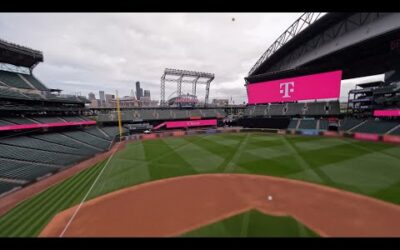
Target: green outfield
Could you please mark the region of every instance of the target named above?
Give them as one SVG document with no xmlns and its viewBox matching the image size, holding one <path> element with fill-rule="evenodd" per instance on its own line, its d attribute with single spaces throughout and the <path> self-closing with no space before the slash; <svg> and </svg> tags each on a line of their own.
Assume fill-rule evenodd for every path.
<svg viewBox="0 0 400 250">
<path fill-rule="evenodd" d="M 316 183 L 367 195 L 400 205 L 400 146 L 386 144 L 366 142 L 343 138 L 312 137 L 272 135 L 248 133 L 236 134 L 197 135 L 144 141 L 131 143 L 123 150 L 115 154 L 90 194 L 89 199 L 126 187 L 154 180 L 177 176 L 207 173 L 246 173 L 284 177 Z M 80 202 L 107 161 L 106 160 L 76 175 L 22 203 L 5 215 L 0 218 L 0 236 L 37 236 L 55 214 Z M 281 222 L 264 216 L 256 228 L 236 229 L 230 227 L 231 232 L 246 230 L 246 235 L 252 236 L 252 229 L 258 237 L 262 226 L 272 220 L 275 226 Z M 232 221 L 242 220 L 246 217 L 257 218 L 262 216 L 252 210 L 251 216 L 245 214 Z M 222 232 L 221 226 L 210 224 L 211 231 L 218 231 L 222 235 L 232 233 Z M 241 223 L 222 221 L 223 225 L 238 225 Z M 304 234 L 290 231 L 287 236 Z M 277 235 L 272 232 L 266 230 L 266 235 Z M 305 229 L 304 235 L 313 235 Z M 205 234 L 203 229 L 197 235 Z"/>
</svg>

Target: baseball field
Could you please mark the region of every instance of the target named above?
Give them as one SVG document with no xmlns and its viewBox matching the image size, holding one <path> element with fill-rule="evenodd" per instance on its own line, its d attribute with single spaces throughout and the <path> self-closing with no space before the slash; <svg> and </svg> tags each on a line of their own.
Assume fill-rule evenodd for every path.
<svg viewBox="0 0 400 250">
<path fill-rule="evenodd" d="M 324 236 L 345 234 L 340 228 L 336 231 L 329 229 L 329 223 L 317 222 L 318 212 L 300 206 L 290 212 L 287 205 L 295 199 L 298 207 L 301 203 L 321 205 L 320 213 L 327 217 L 334 217 L 332 210 L 343 211 L 351 219 L 353 210 L 363 213 L 363 207 L 344 207 L 350 204 L 372 204 L 364 216 L 377 216 L 381 213 L 382 220 L 371 221 L 372 227 L 357 220 L 354 224 L 373 230 L 385 233 L 384 229 L 396 228 L 400 223 L 399 209 L 400 201 L 400 147 L 395 145 L 339 138 L 251 133 L 196 135 L 180 137 L 172 137 L 132 142 L 109 158 L 52 187 L 21 203 L 0 218 L 0 237 L 17 237 L 56 236 L 61 228 L 65 229 L 66 223 L 86 195 L 85 203 L 71 224 L 65 236 L 75 236 L 82 232 L 76 228 L 91 227 L 88 222 L 96 211 L 104 217 L 129 213 L 135 218 L 135 206 L 144 206 L 137 208 L 137 222 L 154 224 L 146 229 L 147 234 L 156 227 L 159 220 L 162 229 L 163 217 L 150 214 L 142 220 L 142 213 L 167 209 L 172 213 L 180 211 L 176 206 L 180 206 L 182 218 L 197 217 L 195 203 L 199 202 L 202 212 L 218 204 L 227 208 L 214 215 L 206 214 L 201 218 L 193 219 L 191 226 L 180 225 L 181 229 L 173 231 L 171 221 L 165 221 L 165 235 L 190 237 L 203 236 Z M 144 194 L 156 197 L 157 192 L 163 193 L 159 198 L 149 201 Z M 162 200 L 175 195 L 185 197 L 180 200 Z M 136 220 L 131 220 L 127 230 L 134 230 Z M 114 201 L 113 212 L 104 202 Z M 262 204 L 258 199 L 262 196 L 268 204 Z M 283 181 L 290 179 L 285 189 Z M 258 189 L 269 190 L 264 194 Z M 213 196 L 213 191 L 219 191 L 218 195 Z M 214 173 L 220 179 L 212 179 Z M 41 233 L 46 227 L 48 234 Z M 224 197 L 232 197 L 224 202 Z M 385 221 L 385 216 L 393 218 Z M 188 202 L 191 206 L 185 205 L 183 201 Z M 187 179 L 202 176 L 198 179 Z M 144 205 L 152 204 L 151 208 Z M 228 203 L 236 200 L 235 204 Z"/>
</svg>

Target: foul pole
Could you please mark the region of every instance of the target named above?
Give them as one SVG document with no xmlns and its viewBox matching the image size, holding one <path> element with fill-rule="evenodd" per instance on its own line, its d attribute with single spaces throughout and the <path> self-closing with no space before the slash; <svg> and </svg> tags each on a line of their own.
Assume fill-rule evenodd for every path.
<svg viewBox="0 0 400 250">
<path fill-rule="evenodd" d="M 119 131 L 119 133 L 120 143 L 122 139 L 122 125 L 121 118 L 120 103 L 117 89 L 116 91 L 117 107 L 118 123 Z"/>
</svg>

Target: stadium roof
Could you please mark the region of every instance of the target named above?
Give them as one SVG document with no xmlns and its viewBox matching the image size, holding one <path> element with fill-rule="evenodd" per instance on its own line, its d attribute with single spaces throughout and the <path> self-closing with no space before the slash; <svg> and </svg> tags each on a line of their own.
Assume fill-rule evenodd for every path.
<svg viewBox="0 0 400 250">
<path fill-rule="evenodd" d="M 6 63 L 18 66 L 28 67 L 31 68 L 40 62 L 43 62 L 43 53 L 40 51 L 8 42 L 4 40 L 0 39 L 0 63 Z"/>
<path fill-rule="evenodd" d="M 314 17 L 315 20 L 310 20 L 311 23 L 298 33 L 290 33 L 291 30 L 286 30 L 280 37 L 284 36 L 287 33 L 291 34 L 293 37 L 283 42 L 278 40 L 279 38 L 275 41 L 267 51 L 273 49 L 273 46 L 277 43 L 280 45 L 272 54 L 263 56 L 261 57 L 249 72 L 249 76 L 265 73 L 274 74 L 275 72 L 267 71 L 271 66 L 278 61 L 284 56 L 288 54 L 302 43 L 308 39 L 315 36 L 328 27 L 343 20 L 344 18 L 349 16 L 354 13 L 328 13 L 323 16 L 321 15 Z M 299 22 L 303 16 L 310 13 L 304 13 L 292 26 Z"/>
</svg>

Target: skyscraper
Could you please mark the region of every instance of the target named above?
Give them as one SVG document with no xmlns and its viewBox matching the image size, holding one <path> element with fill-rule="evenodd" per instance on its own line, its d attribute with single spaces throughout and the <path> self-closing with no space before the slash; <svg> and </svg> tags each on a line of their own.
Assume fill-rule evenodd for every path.
<svg viewBox="0 0 400 250">
<path fill-rule="evenodd" d="M 138 80 L 136 83 L 136 96 L 137 100 L 141 100 L 140 99 L 143 95 L 143 90 L 144 89 L 140 88 L 140 83 Z"/>
<path fill-rule="evenodd" d="M 91 92 L 88 94 L 88 99 L 91 101 L 96 99 L 95 96 L 95 94 Z"/>
<path fill-rule="evenodd" d="M 148 97 L 150 100 L 150 90 L 144 90 L 144 97 Z"/>
<path fill-rule="evenodd" d="M 105 95 L 104 91 L 99 91 L 100 105 L 100 107 L 104 107 L 105 105 Z"/>
</svg>

